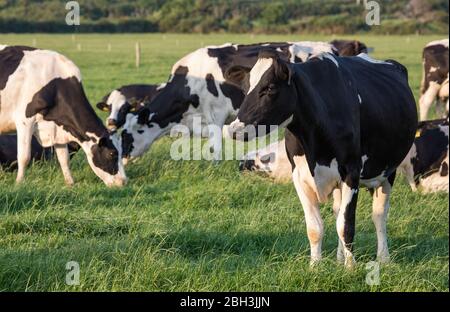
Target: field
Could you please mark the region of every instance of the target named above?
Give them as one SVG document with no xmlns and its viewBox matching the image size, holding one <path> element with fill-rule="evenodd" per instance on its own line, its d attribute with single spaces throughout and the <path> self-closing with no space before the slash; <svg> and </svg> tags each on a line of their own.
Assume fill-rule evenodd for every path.
<svg viewBox="0 0 450 312">
<path fill-rule="evenodd" d="M 335 262 L 337 238 L 331 204 L 325 205 L 322 210 L 326 228 L 323 263 L 313 269 L 309 268 L 309 249 L 302 209 L 293 186 L 289 184 L 277 184 L 257 174 L 241 174 L 237 169 L 237 161 L 226 161 L 216 164 L 205 161 L 172 161 L 169 156 L 170 138 L 163 138 L 144 158 L 126 168 L 130 183 L 122 189 L 107 189 L 89 168 L 82 152 L 78 153 L 70 165 L 77 184 L 71 188 L 64 186 L 63 176 L 56 162 L 34 164 L 27 170 L 26 182 L 19 186 L 14 185 L 15 173 L 0 171 L 0 291 L 449 291 L 449 214 L 447 194 L 424 195 L 412 192 L 401 176 L 397 181 L 392 198 L 388 227 L 392 263 L 380 267 L 380 284 L 370 286 L 366 283 L 367 263 L 376 259 L 376 239 L 371 216 L 371 196 L 364 190 L 359 197 L 355 253 L 358 264 L 355 270 L 347 271 Z M 113 88 L 130 83 L 155 83 L 165 81 L 174 62 L 186 53 L 204 45 L 231 42 L 242 43 L 289 40 L 330 40 L 330 37 L 223 35 L 130 35 L 0 35 L 0 43 L 30 45 L 34 42 L 38 47 L 56 50 L 68 56 L 80 67 L 88 97 L 93 105 Z M 362 41 L 374 49 L 373 57 L 395 59 L 408 66 L 411 86 L 417 97 L 421 76 L 421 50 L 426 43 L 440 37 L 387 37 L 357 36 Z M 66 264 L 70 260 L 80 264 L 80 285 L 66 286 Z M 142 67 L 136 70 L 134 63 L 134 45 L 138 40 L 142 47 Z"/>
</svg>

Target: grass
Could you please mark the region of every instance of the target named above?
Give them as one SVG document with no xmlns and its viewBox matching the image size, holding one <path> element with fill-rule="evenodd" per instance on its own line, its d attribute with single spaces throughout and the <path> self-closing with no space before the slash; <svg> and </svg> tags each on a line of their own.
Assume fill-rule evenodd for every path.
<svg viewBox="0 0 450 312">
<path fill-rule="evenodd" d="M 164 137 L 144 157 L 126 169 L 131 182 L 123 189 L 107 189 L 88 167 L 83 152 L 76 155 L 71 165 L 77 184 L 72 188 L 66 188 L 57 162 L 30 165 L 24 185 L 14 185 L 15 173 L 0 171 L 0 290 L 5 291 L 449 291 L 449 212 L 447 194 L 424 195 L 412 192 L 402 178 L 398 179 L 394 190 L 388 228 L 392 263 L 380 267 L 380 286 L 366 285 L 366 263 L 375 259 L 376 239 L 370 216 L 372 200 L 367 192 L 361 192 L 357 214 L 356 257 L 358 264 L 355 270 L 347 271 L 335 262 L 337 239 L 331 205 L 324 205 L 322 212 L 326 228 L 323 263 L 313 269 L 309 268 L 309 248 L 302 210 L 292 184 L 277 184 L 256 174 L 239 174 L 236 161 L 224 161 L 217 165 L 204 161 L 172 161 L 169 155 L 170 139 Z M 113 88 L 130 83 L 157 83 L 166 80 L 173 63 L 186 53 L 204 45 L 231 42 L 247 43 L 264 41 L 299 40 L 330 40 L 331 37 L 151 34 L 147 35 L 77 35 L 74 39 L 69 35 L 0 35 L 0 43 L 31 45 L 34 39 L 39 47 L 57 50 L 71 58 L 81 69 L 87 94 L 93 105 Z M 374 57 L 397 59 L 409 68 L 411 85 L 417 97 L 421 76 L 421 49 L 428 42 L 439 37 L 390 37 L 358 36 L 360 40 L 375 48 Z M 80 286 L 69 286 L 65 284 L 66 263 L 73 260 L 80 263 Z M 138 71 L 134 65 L 134 45 L 137 40 L 142 44 L 142 66 Z M 109 43 L 112 48 L 111 52 L 106 51 Z"/>
</svg>

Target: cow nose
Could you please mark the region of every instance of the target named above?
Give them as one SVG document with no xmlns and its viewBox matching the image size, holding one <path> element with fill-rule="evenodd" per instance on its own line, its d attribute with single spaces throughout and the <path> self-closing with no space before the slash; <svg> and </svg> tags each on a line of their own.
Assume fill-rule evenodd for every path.
<svg viewBox="0 0 450 312">
<path fill-rule="evenodd" d="M 115 119 L 111 119 L 111 118 L 107 120 L 107 125 L 108 129 L 113 130 L 115 130 L 117 127 L 117 123 Z"/>
<path fill-rule="evenodd" d="M 239 169 L 240 171 L 244 171 L 246 170 L 251 171 L 255 169 L 255 161 L 253 160 L 244 160 L 246 161 L 241 161 L 239 165 Z"/>
</svg>

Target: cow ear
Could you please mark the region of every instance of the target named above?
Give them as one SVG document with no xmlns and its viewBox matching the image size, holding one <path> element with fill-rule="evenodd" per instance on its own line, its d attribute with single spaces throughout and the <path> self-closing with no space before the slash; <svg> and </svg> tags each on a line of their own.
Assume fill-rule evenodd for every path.
<svg viewBox="0 0 450 312">
<path fill-rule="evenodd" d="M 236 65 L 226 70 L 225 75 L 225 79 L 231 82 L 236 85 L 241 86 L 246 77 L 249 73 L 251 69 L 243 66 Z"/>
<path fill-rule="evenodd" d="M 287 81 L 289 86 L 291 84 L 293 73 L 293 69 L 292 69 L 290 64 L 289 63 L 284 61 L 277 57 L 274 61 L 275 74 L 280 80 Z"/>
<path fill-rule="evenodd" d="M 108 105 L 104 102 L 100 102 L 96 104 L 96 107 L 100 110 L 105 112 L 109 112 L 110 110 L 109 105 Z"/>
<path fill-rule="evenodd" d="M 143 108 L 139 111 L 138 116 L 138 123 L 142 125 L 147 124 L 149 120 L 150 114 L 150 110 L 146 108 Z"/>
<path fill-rule="evenodd" d="M 102 137 L 99 139 L 98 146 L 101 147 L 107 146 L 108 140 L 108 138 L 106 137 Z"/>
</svg>

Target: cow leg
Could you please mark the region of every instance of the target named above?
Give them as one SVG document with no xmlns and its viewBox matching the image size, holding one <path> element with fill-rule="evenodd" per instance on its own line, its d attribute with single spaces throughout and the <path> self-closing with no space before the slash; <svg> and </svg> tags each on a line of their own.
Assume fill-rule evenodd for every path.
<svg viewBox="0 0 450 312">
<path fill-rule="evenodd" d="M 333 192 L 333 211 L 336 218 L 338 217 L 341 203 L 341 190 L 337 188 Z M 343 245 L 339 237 L 338 240 L 337 257 L 337 261 L 341 263 L 344 263 L 344 258 Z"/>
<path fill-rule="evenodd" d="M 69 163 L 70 157 L 67 145 L 62 145 L 58 144 L 54 146 L 54 147 L 57 157 L 63 173 L 66 185 L 71 186 L 74 184 L 74 181 L 70 171 Z"/>
<path fill-rule="evenodd" d="M 20 183 L 24 180 L 25 170 L 31 159 L 32 134 L 33 136 L 32 126 L 25 124 L 16 125 L 17 131 L 17 155 L 18 171 L 16 179 L 16 183 Z"/>
<path fill-rule="evenodd" d="M 341 190 L 342 194 L 341 203 L 337 219 L 337 232 L 343 246 L 344 260 L 344 265 L 349 268 L 353 267 L 355 262 L 353 255 L 353 243 L 355 231 L 355 221 L 357 201 L 359 189 L 359 176 L 360 170 L 355 170 L 347 176 L 342 184 Z"/>
<path fill-rule="evenodd" d="M 296 167 L 293 172 L 293 180 L 296 190 L 304 211 L 308 237 L 310 244 L 311 260 L 310 264 L 313 265 L 321 259 L 321 248 L 324 229 L 322 219 L 320 215 L 319 204 L 316 194 L 307 184 L 301 182 L 300 170 Z"/>
<path fill-rule="evenodd" d="M 434 82 L 430 82 L 430 84 L 428 88 L 425 93 L 421 96 L 419 101 L 420 113 L 420 120 L 426 120 L 427 116 L 428 116 L 428 112 L 432 104 L 436 99 L 438 93 L 440 89 L 440 85 Z"/>
<path fill-rule="evenodd" d="M 389 209 L 389 199 L 395 177 L 395 173 L 394 173 L 376 189 L 373 195 L 373 204 L 372 219 L 374 223 L 376 229 L 377 239 L 377 260 L 383 263 L 388 262 L 390 258 L 389 254 L 387 241 L 386 222 Z"/>
</svg>

